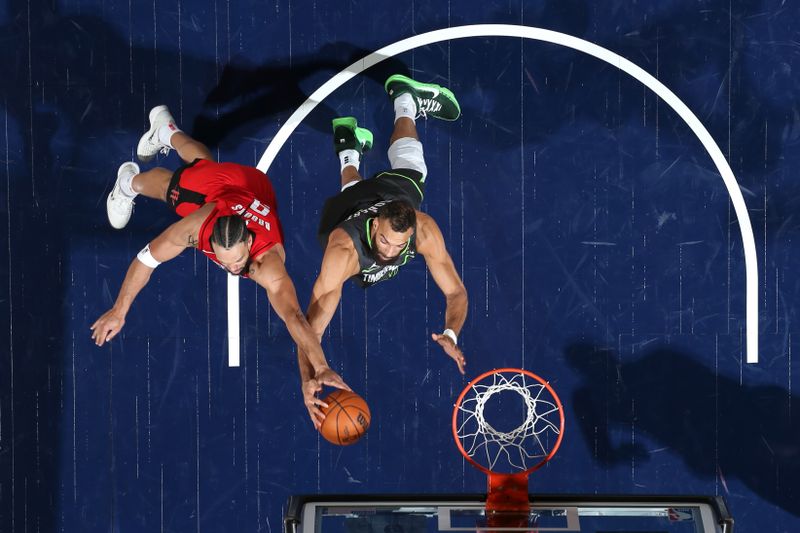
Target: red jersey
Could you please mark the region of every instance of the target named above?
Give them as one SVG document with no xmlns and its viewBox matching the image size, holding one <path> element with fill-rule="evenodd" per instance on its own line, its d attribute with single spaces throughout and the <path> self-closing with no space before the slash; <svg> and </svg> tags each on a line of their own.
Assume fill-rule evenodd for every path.
<svg viewBox="0 0 800 533">
<path fill-rule="evenodd" d="M 184 217 L 198 209 L 203 205 L 214 202 L 215 207 L 203 222 L 198 233 L 198 249 L 214 262 L 221 265 L 211 247 L 210 238 L 217 219 L 224 216 L 239 215 L 246 220 L 247 227 L 254 237 L 250 252 L 250 260 L 256 259 L 275 245 L 283 243 L 283 234 L 277 214 L 277 207 L 274 190 L 267 176 L 255 168 L 231 163 L 217 163 L 205 160 L 199 160 L 177 171 L 170 184 L 167 194 L 167 201 L 180 216 Z M 240 275 L 247 277 L 246 268 Z"/>
</svg>

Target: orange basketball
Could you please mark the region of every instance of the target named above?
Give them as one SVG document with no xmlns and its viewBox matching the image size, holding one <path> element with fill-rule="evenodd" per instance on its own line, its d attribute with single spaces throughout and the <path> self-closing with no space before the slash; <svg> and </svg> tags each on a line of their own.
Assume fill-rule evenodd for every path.
<svg viewBox="0 0 800 533">
<path fill-rule="evenodd" d="M 323 437 L 328 441 L 337 445 L 350 445 L 359 440 L 369 428 L 371 417 L 369 409 L 363 398 L 353 392 L 342 390 L 336 390 L 323 400 L 329 407 L 321 409 L 326 416 L 319 430 Z"/>
</svg>

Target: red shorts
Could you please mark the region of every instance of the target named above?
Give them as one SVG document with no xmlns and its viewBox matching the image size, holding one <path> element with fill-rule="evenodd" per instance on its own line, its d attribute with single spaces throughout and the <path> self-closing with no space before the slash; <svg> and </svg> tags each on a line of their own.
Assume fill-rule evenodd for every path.
<svg viewBox="0 0 800 533">
<path fill-rule="evenodd" d="M 196 160 L 177 169 L 171 179 L 166 196 L 166 202 L 179 216 L 184 217 L 195 211 L 204 205 L 224 196 L 226 192 L 247 191 L 264 204 L 276 209 L 277 205 L 274 189 L 267 176 L 256 168 L 232 163 L 219 163 L 203 159 Z"/>
</svg>

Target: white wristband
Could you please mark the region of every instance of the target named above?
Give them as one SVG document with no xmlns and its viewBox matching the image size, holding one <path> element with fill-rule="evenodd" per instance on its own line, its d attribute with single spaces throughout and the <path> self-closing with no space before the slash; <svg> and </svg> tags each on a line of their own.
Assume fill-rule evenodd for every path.
<svg viewBox="0 0 800 533">
<path fill-rule="evenodd" d="M 160 265 L 161 263 L 154 258 L 150 252 L 149 243 L 136 255 L 138 260 L 146 266 L 154 269 Z"/>
<path fill-rule="evenodd" d="M 457 345 L 457 336 L 455 332 L 451 329 L 448 328 L 443 331 L 442 335 L 444 335 L 448 337 L 453 341 L 454 345 Z"/>
</svg>

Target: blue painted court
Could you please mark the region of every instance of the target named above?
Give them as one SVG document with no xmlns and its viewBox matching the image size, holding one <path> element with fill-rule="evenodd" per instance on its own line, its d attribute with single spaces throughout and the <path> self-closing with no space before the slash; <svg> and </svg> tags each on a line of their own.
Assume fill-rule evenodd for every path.
<svg viewBox="0 0 800 533">
<path fill-rule="evenodd" d="M 106 0 L 0 1 L 4 70 L 0 83 L 0 504 L 0 533 L 74 531 L 280 531 L 288 495 L 324 493 L 474 493 L 486 490 L 486 478 L 458 454 L 450 427 L 454 400 L 472 377 L 497 367 L 523 367 L 547 379 L 564 403 L 566 426 L 560 451 L 530 482 L 531 493 L 722 495 L 742 533 L 800 531 L 800 405 L 797 354 L 800 242 L 800 30 L 800 6 L 779 0 L 462 2 L 160 0 L 144 4 Z M 351 447 L 332 446 L 315 432 L 303 403 L 295 344 L 256 283 L 240 282 L 240 367 L 229 367 L 227 275 L 192 249 L 159 268 L 137 298 L 117 339 L 98 349 L 88 327 L 112 305 L 128 267 L 139 250 L 178 218 L 163 203 L 139 197 L 127 228 L 111 229 L 104 206 L 121 162 L 132 160 L 152 106 L 167 104 L 181 128 L 209 146 L 216 159 L 257 166 L 270 145 L 277 152 L 267 171 L 276 191 L 290 274 L 305 308 L 323 256 L 316 237 L 321 207 L 339 188 L 339 162 L 333 148 L 331 118 L 350 114 L 375 134 L 375 147 L 360 163 L 364 177 L 385 170 L 394 112 L 383 81 L 398 73 L 451 88 L 463 111 L 457 122 L 416 121 L 429 172 L 422 209 L 436 220 L 469 295 L 468 317 L 459 337 L 467 362 L 465 377 L 430 336 L 444 329 L 445 300 L 420 257 L 405 266 L 396 278 L 366 291 L 349 282 L 322 344 L 330 366 L 369 403 L 373 422 L 366 437 Z M 750 222 L 744 223 L 709 151 L 684 117 L 643 83 L 614 64 L 555 42 L 486 34 L 425 43 L 370 62 L 292 123 L 292 116 L 322 84 L 377 50 L 427 32 L 474 24 L 500 24 L 552 30 L 608 50 L 633 63 L 666 87 L 699 119 L 729 166 Z M 757 265 L 745 266 L 747 223 Z M 141 168 L 179 166 L 175 153 Z M 746 298 L 748 268 L 756 291 Z"/>
</svg>

